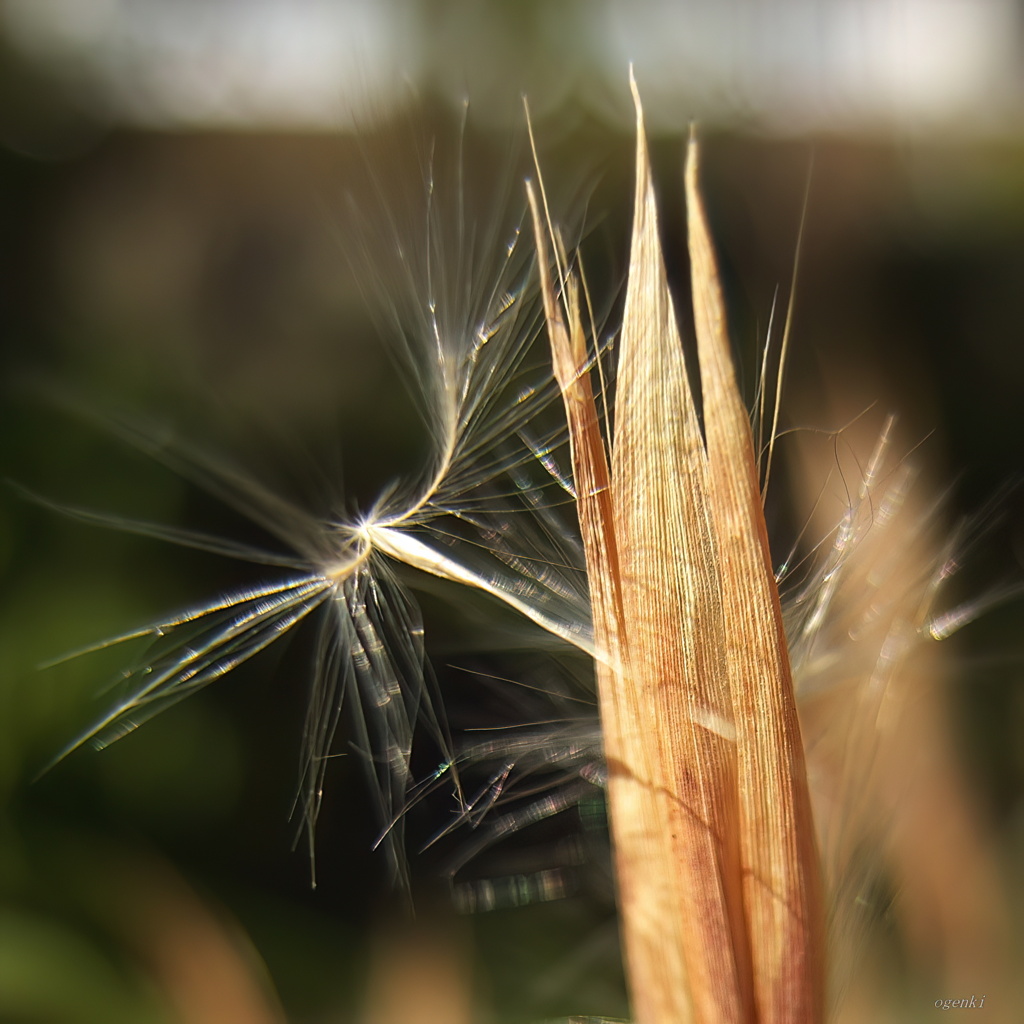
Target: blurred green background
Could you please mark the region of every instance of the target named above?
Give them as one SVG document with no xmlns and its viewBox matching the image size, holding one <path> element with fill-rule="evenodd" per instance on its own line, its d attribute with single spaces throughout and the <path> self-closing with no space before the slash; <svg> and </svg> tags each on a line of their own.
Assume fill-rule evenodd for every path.
<svg viewBox="0 0 1024 1024">
<path fill-rule="evenodd" d="M 1001 495 L 960 596 L 1020 585 L 1024 570 L 1021 492 L 1010 490 L 1024 468 L 1024 94 L 1020 3 L 726 3 L 211 2 L 0 1 L 0 301 L 3 476 L 54 501 L 263 542 L 255 526 L 59 405 L 51 395 L 144 415 L 237 461 L 299 501 L 343 491 L 347 509 L 365 507 L 387 482 L 417 466 L 419 432 L 359 283 L 344 226 L 347 186 L 379 154 L 398 154 L 381 183 L 420 179 L 415 140 L 455 145 L 464 97 L 470 100 L 466 179 L 528 173 L 519 96 L 529 95 L 545 172 L 583 246 L 602 314 L 614 313 L 625 272 L 634 155 L 626 66 L 633 60 L 651 125 L 671 275 L 684 282 L 681 141 L 690 118 L 702 122 L 706 190 L 749 388 L 776 289 L 786 301 L 807 174 L 811 182 L 788 387 L 796 409 L 812 409 L 823 381 L 849 380 L 897 412 L 950 488 L 951 521 Z M 358 764 L 346 756 L 333 767 L 318 846 L 320 887 L 313 892 L 291 813 L 311 646 L 302 631 L 102 753 L 80 752 L 38 779 L 34 776 L 96 710 L 97 693 L 126 662 L 120 647 L 39 671 L 45 661 L 259 578 L 259 570 L 64 518 L 4 489 L 0 503 L 0 1022 L 373 1021 L 378 964 L 401 961 L 385 924 L 402 916 L 371 845 L 376 831 Z M 513 1022 L 626 1012 L 608 892 L 455 919 L 435 859 L 414 856 L 417 899 L 437 950 L 450 949 L 454 990 L 471 974 L 474 1021 Z M 1024 838 L 1024 671 L 1019 602 L 1006 601 L 956 639 L 958 737 L 1019 899 Z M 923 1017 L 922 987 L 886 1020 Z M 430 809 L 410 826 L 421 840 L 441 825 Z M 427 600 L 427 620 L 447 639 L 446 613 Z M 793 535 L 781 507 L 769 506 L 781 537 Z"/>
</svg>

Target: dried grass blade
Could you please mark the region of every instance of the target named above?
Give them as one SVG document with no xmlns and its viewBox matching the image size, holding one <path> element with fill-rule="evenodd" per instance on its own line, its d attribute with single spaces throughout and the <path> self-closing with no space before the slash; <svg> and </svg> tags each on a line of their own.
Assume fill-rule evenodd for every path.
<svg viewBox="0 0 1024 1024">
<path fill-rule="evenodd" d="M 651 709 L 641 689 L 630 686 L 622 668 L 621 633 L 624 617 L 609 471 L 591 381 L 575 280 L 562 281 L 562 306 L 545 271 L 549 265 L 545 229 L 533 188 L 528 186 L 542 276 L 542 289 L 554 370 L 564 402 L 568 422 L 578 514 L 586 557 L 597 657 L 595 664 L 602 728 L 602 740 L 608 771 L 607 789 L 619 891 L 620 920 L 636 1020 L 645 1024 L 687 1023 L 692 1020 L 684 955 L 683 904 L 674 888 L 679 871 L 667 838 L 664 797 L 652 780 L 660 777 L 659 752 L 651 741 Z"/>
<path fill-rule="evenodd" d="M 609 472 L 596 404 L 589 374 L 589 361 L 580 311 L 578 288 L 575 280 L 570 278 L 562 283 L 564 307 L 560 307 L 551 282 L 542 268 L 548 267 L 546 233 L 532 184 L 526 183 L 542 274 L 542 290 L 554 372 L 563 400 L 568 421 L 577 507 L 586 554 L 596 642 L 602 666 L 613 667 L 618 663 L 618 624 L 621 620 L 621 597 L 618 584 L 618 557 L 613 527 Z"/>
<path fill-rule="evenodd" d="M 803 751 L 778 593 L 772 569 L 749 419 L 736 383 L 715 256 L 698 185 L 698 149 L 691 137 L 685 174 L 694 315 L 701 375 L 708 460 L 708 500 L 721 566 L 721 591 L 726 657 L 735 718 L 744 903 L 752 952 L 757 1019 L 763 1024 L 797 1021 L 808 1024 L 821 1020 L 824 1006 L 822 953 L 824 928 L 820 876 Z"/>
<path fill-rule="evenodd" d="M 641 882 L 658 901 L 646 908 L 647 919 L 629 925 L 654 946 L 679 941 L 682 963 L 639 963 L 628 949 L 637 1018 L 645 1024 L 684 1020 L 679 984 L 683 974 L 693 1020 L 706 1024 L 752 1020 L 752 996 L 739 874 L 734 752 L 729 735 L 732 718 L 723 643 L 718 561 L 706 501 L 706 457 L 689 386 L 661 249 L 642 112 L 634 84 L 637 118 L 637 176 L 630 265 L 620 349 L 612 462 L 612 495 L 623 609 L 621 625 L 623 680 L 647 749 L 636 762 L 651 772 L 637 780 L 655 802 L 656 833 L 645 837 L 651 851 L 619 882 L 625 891 Z M 609 770 L 635 774 L 634 764 L 609 765 Z"/>
</svg>

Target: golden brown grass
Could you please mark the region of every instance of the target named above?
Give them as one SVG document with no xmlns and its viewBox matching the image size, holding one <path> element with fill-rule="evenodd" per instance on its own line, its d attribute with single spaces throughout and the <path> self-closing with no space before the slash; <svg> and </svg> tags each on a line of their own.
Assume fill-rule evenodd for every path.
<svg viewBox="0 0 1024 1024">
<path fill-rule="evenodd" d="M 715 259 L 697 186 L 697 146 L 691 142 L 686 174 L 692 283 L 706 438 L 698 422 L 664 265 L 640 102 L 637 97 L 637 170 L 630 267 L 619 353 L 614 431 L 609 465 L 589 377 L 590 366 L 575 281 L 560 270 L 558 285 L 544 281 L 544 298 L 554 366 L 569 422 L 578 511 L 586 552 L 598 656 L 597 678 L 608 775 L 608 795 L 626 962 L 637 1024 L 819 1021 L 824 1006 L 823 921 L 818 864 L 804 761 L 778 595 L 770 562 L 750 423 L 735 382 Z M 546 236 L 552 232 L 530 190 L 541 267 L 548 266 Z"/>
</svg>

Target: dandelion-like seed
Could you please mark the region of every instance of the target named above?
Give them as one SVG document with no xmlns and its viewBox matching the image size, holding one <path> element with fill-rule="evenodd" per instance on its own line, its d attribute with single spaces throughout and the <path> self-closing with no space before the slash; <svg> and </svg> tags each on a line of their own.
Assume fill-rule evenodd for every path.
<svg viewBox="0 0 1024 1024">
<path fill-rule="evenodd" d="M 541 330 L 531 252 L 516 223 L 469 222 L 462 190 L 442 203 L 431 163 L 423 188 L 423 231 L 399 234 L 379 283 L 388 283 L 387 329 L 398 341 L 398 359 L 429 434 L 431 458 L 419 483 L 392 486 L 362 515 L 323 521 L 224 462 L 188 445 L 166 446 L 136 424 L 108 423 L 116 433 L 252 519 L 294 553 L 280 554 L 191 531 L 62 508 L 81 519 L 288 571 L 283 578 L 231 593 L 90 649 L 148 637 L 155 641 L 140 664 L 123 673 L 119 700 L 68 745 L 58 760 L 86 742 L 102 748 L 157 713 L 234 669 L 313 614 L 318 618 L 315 663 L 304 737 L 299 801 L 311 852 L 326 770 L 344 704 L 349 705 L 350 743 L 367 763 L 385 847 L 396 879 L 405 880 L 401 822 L 411 781 L 409 765 L 415 727 L 422 723 L 455 765 L 430 683 L 418 606 L 394 571 L 400 566 L 469 587 L 504 603 L 561 641 L 593 654 L 582 560 L 556 506 L 569 500 L 550 454 L 559 437 L 528 438 L 526 430 L 557 397 L 549 369 L 528 355 Z M 356 217 L 353 230 L 367 234 L 355 248 L 370 249 L 372 231 Z"/>
</svg>

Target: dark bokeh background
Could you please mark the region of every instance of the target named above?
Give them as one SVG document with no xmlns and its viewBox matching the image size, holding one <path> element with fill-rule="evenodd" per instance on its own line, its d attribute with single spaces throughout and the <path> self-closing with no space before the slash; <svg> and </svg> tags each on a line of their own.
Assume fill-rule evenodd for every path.
<svg viewBox="0 0 1024 1024">
<path fill-rule="evenodd" d="M 54 501 L 264 542 L 247 521 L 65 407 L 68 401 L 143 415 L 236 460 L 300 501 L 343 492 L 347 508 L 364 507 L 387 481 L 417 466 L 420 432 L 354 268 L 363 257 L 346 234 L 346 192 L 379 154 L 405 154 L 381 178 L 419 180 L 415 151 L 433 137 L 454 146 L 463 91 L 483 98 L 470 112 L 466 176 L 527 171 L 518 104 L 520 88 L 531 93 L 543 166 L 572 231 L 580 232 L 601 311 L 613 312 L 625 272 L 633 139 L 613 3 L 588 18 L 580 5 L 394 4 L 394 51 L 366 49 L 366 68 L 390 51 L 395 66 L 363 80 L 371 101 L 357 128 L 294 100 L 276 109 L 161 98 L 145 63 L 171 60 L 152 40 L 127 61 L 133 34 L 116 32 L 149 5 L 108 6 L 85 44 L 46 45 L 45 17 L 25 36 L 25 4 L 7 3 L 0 29 L 0 320 L 4 384 L 0 422 L 2 475 Z M 373 961 L 382 922 L 395 915 L 359 766 L 348 756 L 334 765 L 318 843 L 320 888 L 310 890 L 308 864 L 290 821 L 311 645 L 304 630 L 102 753 L 80 752 L 34 782 L 36 774 L 93 712 L 96 692 L 125 662 L 119 647 L 39 671 L 46 660 L 261 577 L 258 570 L 61 517 L 7 488 L 0 498 L 0 1013 L 2 1021 L 360 1021 Z M 684 122 L 702 116 L 706 192 L 749 382 L 777 288 L 785 305 L 807 177 L 811 183 L 790 363 L 790 410 L 814 410 L 816 396 L 839 381 L 901 413 L 907 437 L 927 439 L 926 457 L 950 486 L 950 521 L 999 498 L 961 590 L 967 598 L 1024 580 L 1019 474 L 1024 468 L 1020 406 L 1024 377 L 1024 121 L 1003 53 L 1020 34 L 967 32 L 986 74 L 947 97 L 902 103 L 898 75 L 880 100 L 877 82 L 828 84 L 842 25 L 820 23 L 800 47 L 822 52 L 813 77 L 785 78 L 785 54 L 739 77 L 745 47 L 780 39 L 757 34 L 752 5 L 732 4 L 738 30 L 730 51 L 709 5 L 693 4 L 695 33 L 707 32 L 706 66 L 682 76 L 634 37 L 639 85 L 650 89 L 671 274 L 684 282 L 680 173 Z M 581 1013 L 626 1014 L 607 891 L 450 921 L 437 854 L 413 860 L 420 911 L 474 975 L 476 1020 L 529 1021 Z M 1024 721 L 1019 602 L 1005 601 L 955 641 L 960 740 L 1011 869 L 1024 850 Z M 439 601 L 425 600 L 444 683 L 458 636 Z M 203 953 L 223 1005 L 182 967 L 189 949 Z M 422 840 L 438 827 L 444 805 L 414 814 L 409 830 Z M 676 15 L 649 4 L 639 22 L 678 33 Z M 224 5 L 241 27 L 275 7 Z M 1014 6 L 982 3 L 997 25 L 1017 26 Z M 925 32 L 905 36 L 917 58 L 939 37 Z M 792 536 L 781 506 L 771 508 L 780 537 Z M 219 67 L 214 32 L 202 67 Z M 345 81 L 329 94 L 346 110 Z M 792 19 L 801 5 L 778 5 Z"/>
</svg>

